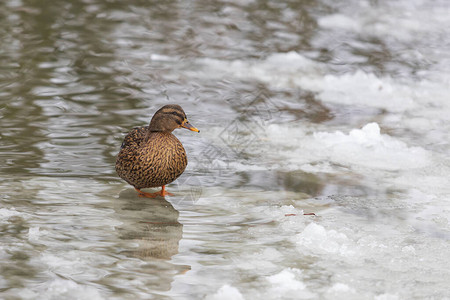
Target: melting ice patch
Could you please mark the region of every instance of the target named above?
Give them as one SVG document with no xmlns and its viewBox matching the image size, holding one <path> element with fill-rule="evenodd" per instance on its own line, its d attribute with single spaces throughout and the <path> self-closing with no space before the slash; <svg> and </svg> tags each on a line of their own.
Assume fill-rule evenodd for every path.
<svg viewBox="0 0 450 300">
<path fill-rule="evenodd" d="M 400 112 L 413 109 L 418 107 L 417 94 L 413 91 L 409 85 L 402 84 L 389 77 L 378 77 L 371 73 L 366 73 L 362 71 L 356 71 L 358 72 L 341 75 L 325 75 L 321 84 L 315 89 L 318 93 L 318 98 L 326 102 L 350 105 L 359 105 L 384 109 L 393 112 Z"/>
<path fill-rule="evenodd" d="M 369 123 L 361 129 L 353 129 L 347 134 L 341 131 L 331 132 L 316 132 L 312 134 L 308 134 L 300 129 L 301 126 L 295 126 L 269 125 L 267 133 L 271 148 L 280 148 L 284 150 L 276 153 L 285 155 L 284 159 L 288 159 L 288 168 L 300 168 L 306 171 L 330 171 L 330 164 L 324 164 L 327 162 L 353 168 L 364 168 L 393 171 L 398 170 L 407 170 L 424 167 L 431 163 L 431 154 L 427 151 L 420 147 L 410 147 L 404 142 L 385 134 L 381 134 L 380 128 L 377 123 Z M 322 162 L 320 166 L 312 166 L 318 161 Z"/>
<path fill-rule="evenodd" d="M 418 147 L 410 147 L 405 143 L 380 132 L 380 126 L 376 123 L 369 123 L 361 129 L 354 129 L 347 135 L 339 131 L 334 133 L 320 132 L 314 134 L 314 139 L 323 145 L 325 154 L 332 161 L 349 165 L 356 165 L 376 169 L 393 170 L 419 168 L 430 164 L 430 156 L 428 152 L 422 148 Z"/>
<path fill-rule="evenodd" d="M 434 38 L 444 31 L 449 25 L 448 10 L 448 3 L 445 1 L 435 1 L 432 6 L 426 1 L 412 1 L 380 2 L 375 5 L 365 6 L 368 5 L 358 0 L 356 7 L 359 7 L 361 13 L 355 13 L 355 6 L 350 5 L 350 10 L 344 10 L 339 13 L 322 16 L 318 18 L 317 22 L 320 27 L 324 29 L 346 31 L 357 33 L 363 36 L 370 36 L 385 40 L 391 38 L 398 40 L 404 43 L 429 40 Z"/>
<path fill-rule="evenodd" d="M 277 53 L 269 55 L 265 60 L 252 61 L 242 60 L 226 61 L 206 58 L 199 61 L 206 68 L 221 71 L 219 72 L 204 72 L 209 75 L 216 74 L 223 76 L 224 73 L 238 78 L 250 80 L 253 79 L 268 83 L 275 87 L 281 88 L 301 86 L 314 86 L 315 83 L 321 80 L 327 69 L 325 65 L 314 61 L 301 55 L 292 51 L 287 53 Z"/>
<path fill-rule="evenodd" d="M 302 211 L 291 206 L 271 206 L 260 212 L 271 217 L 277 226 L 266 226 L 262 224 L 249 228 L 249 235 L 262 237 L 258 240 L 258 248 L 250 247 L 244 249 L 234 261 L 238 273 L 244 276 L 253 276 L 257 278 L 250 288 L 238 287 L 245 299 L 405 299 L 420 295 L 421 291 L 428 288 L 437 290 L 436 295 L 441 295 L 446 289 L 446 280 L 443 276 L 446 271 L 448 252 L 448 244 L 429 234 L 419 234 L 409 221 L 404 219 L 404 213 L 399 209 L 380 209 L 378 214 L 373 210 L 370 217 L 359 211 L 348 209 L 342 210 L 331 207 L 320 212 L 320 218 L 312 218 L 301 215 Z M 248 265 L 262 263 L 270 268 L 250 268 L 241 265 L 246 261 Z M 418 274 L 428 274 L 426 280 L 419 280 Z M 413 287 L 406 288 L 410 283 L 416 281 Z M 407 203 L 405 207 L 416 206 L 412 203 Z M 277 242 L 265 237 L 276 237 Z M 364 201 L 361 206 L 371 205 Z M 285 216 L 287 212 L 296 216 Z M 374 281 L 378 286 L 373 288 Z M 288 245 L 294 245 L 292 250 Z"/>
<path fill-rule="evenodd" d="M 317 93 L 317 98 L 325 102 L 335 103 L 347 105 L 358 105 L 384 109 L 391 112 L 401 112 L 419 109 L 423 105 L 434 103 L 440 105 L 447 105 L 445 101 L 448 89 L 443 81 L 437 83 L 444 88 L 435 89 L 435 83 L 424 79 L 419 81 L 392 78 L 391 76 L 379 76 L 359 70 L 353 73 L 339 74 L 334 74 L 326 64 L 312 60 L 296 52 L 278 53 L 270 55 L 265 60 L 245 61 L 238 60 L 227 61 L 212 59 L 203 59 L 198 62 L 206 69 L 213 69 L 203 72 L 209 76 L 215 74 L 226 75 L 245 80 L 257 80 L 265 83 L 274 89 L 286 89 L 299 88 Z M 192 76 L 199 76 L 199 73 L 193 73 Z"/>
</svg>

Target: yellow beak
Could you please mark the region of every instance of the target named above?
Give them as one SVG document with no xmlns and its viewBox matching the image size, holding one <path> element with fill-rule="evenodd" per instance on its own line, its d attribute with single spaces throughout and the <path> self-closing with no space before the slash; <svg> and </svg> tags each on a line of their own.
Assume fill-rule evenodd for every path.
<svg viewBox="0 0 450 300">
<path fill-rule="evenodd" d="M 189 123 L 190 122 L 185 119 L 181 125 L 181 127 L 191 130 L 191 131 L 200 132 L 200 131 Z"/>
</svg>

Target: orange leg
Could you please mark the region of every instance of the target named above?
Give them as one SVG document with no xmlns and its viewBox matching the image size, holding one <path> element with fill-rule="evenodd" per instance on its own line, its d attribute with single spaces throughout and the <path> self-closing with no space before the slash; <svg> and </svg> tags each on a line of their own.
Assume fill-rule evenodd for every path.
<svg viewBox="0 0 450 300">
<path fill-rule="evenodd" d="M 138 192 L 138 196 L 141 197 L 154 198 L 158 196 L 163 196 L 161 197 L 169 196 L 173 196 L 173 194 L 168 192 L 165 190 L 165 186 L 162 186 L 162 188 L 160 192 L 156 192 L 152 193 L 144 192 L 137 188 L 134 189 Z"/>
<path fill-rule="evenodd" d="M 162 188 L 161 192 L 160 190 L 160 195 L 164 197 L 165 196 L 173 196 L 175 195 L 171 193 L 166 191 L 165 189 L 165 185 L 163 185 Z"/>
</svg>

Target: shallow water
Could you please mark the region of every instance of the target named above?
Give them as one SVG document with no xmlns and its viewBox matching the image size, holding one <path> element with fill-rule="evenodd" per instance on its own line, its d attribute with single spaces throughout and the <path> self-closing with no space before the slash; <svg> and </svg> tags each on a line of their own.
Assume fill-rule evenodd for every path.
<svg viewBox="0 0 450 300">
<path fill-rule="evenodd" d="M 450 163 L 449 159 L 450 67 L 450 5 L 445 1 L 349 1 L 339 6 L 330 1 L 242 1 L 208 2 L 128 1 L 121 3 L 100 0 L 78 1 L 45 1 L 7 0 L 0 3 L 0 126 L 0 298 L 9 299 L 439 299 L 449 298 L 450 271 Z M 115 158 L 125 133 L 132 127 L 147 124 L 155 111 L 166 103 L 179 103 L 201 134 L 180 130 L 175 132 L 188 151 L 189 165 L 183 176 L 167 187 L 175 196 L 144 200 L 114 173 Z"/>
</svg>

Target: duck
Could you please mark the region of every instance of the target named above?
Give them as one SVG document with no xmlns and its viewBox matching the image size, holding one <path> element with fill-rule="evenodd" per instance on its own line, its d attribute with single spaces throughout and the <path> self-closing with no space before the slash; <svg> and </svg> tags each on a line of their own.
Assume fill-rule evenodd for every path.
<svg viewBox="0 0 450 300">
<path fill-rule="evenodd" d="M 137 191 L 139 197 L 144 197 L 153 198 L 159 196 L 163 197 L 168 196 L 173 196 L 173 194 L 166 191 L 165 186 L 178 178 L 184 171 L 187 165 L 187 157 L 186 152 L 181 142 L 171 133 L 178 128 L 184 128 L 196 132 L 201 132 L 196 128 L 190 124 L 182 107 L 176 104 L 170 104 L 162 107 L 154 114 L 148 126 L 135 127 L 125 136 L 119 152 L 116 159 L 115 169 L 118 175 L 129 184 Z M 154 188 L 161 187 L 159 192 L 152 193 L 141 191 L 145 188 Z"/>
</svg>

